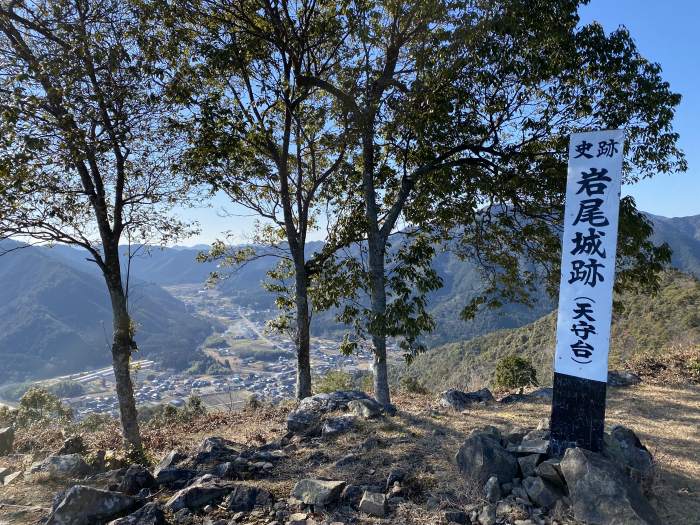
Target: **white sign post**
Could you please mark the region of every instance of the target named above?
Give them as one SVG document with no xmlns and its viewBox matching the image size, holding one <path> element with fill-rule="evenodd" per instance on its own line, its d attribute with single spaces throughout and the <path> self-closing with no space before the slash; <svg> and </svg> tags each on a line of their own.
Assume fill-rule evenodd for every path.
<svg viewBox="0 0 700 525">
<path fill-rule="evenodd" d="M 554 393 L 552 410 L 550 447 L 553 454 L 562 454 L 567 447 L 578 446 L 597 451 L 602 448 L 613 288 L 614 279 L 624 135 L 621 129 L 573 134 L 570 139 L 560 287 L 554 372 Z"/>
</svg>

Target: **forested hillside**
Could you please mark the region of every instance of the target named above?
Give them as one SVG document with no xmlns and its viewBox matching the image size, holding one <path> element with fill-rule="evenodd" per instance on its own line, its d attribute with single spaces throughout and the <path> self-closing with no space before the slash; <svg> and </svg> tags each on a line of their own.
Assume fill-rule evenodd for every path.
<svg viewBox="0 0 700 525">
<path fill-rule="evenodd" d="M 64 261 L 57 253 L 44 248 L 31 247 L 10 252 L 0 257 L 0 357 L 4 365 L 0 368 L 0 382 L 20 381 L 29 378 L 45 377 L 110 364 L 111 314 L 108 296 L 98 275 L 81 271 Z M 193 316 L 186 310 L 185 305 L 157 286 L 137 281 L 131 285 L 130 304 L 137 327 L 136 340 L 143 357 L 166 356 L 171 366 L 184 366 L 192 357 L 192 350 L 210 333 L 209 323 Z M 2 249 L 8 249 L 11 245 L 7 240 Z"/>
<path fill-rule="evenodd" d="M 491 382 L 496 362 L 501 358 L 512 353 L 524 356 L 532 361 L 537 370 L 540 383 L 547 384 L 551 382 L 555 335 L 556 311 L 518 329 L 497 331 L 481 337 L 437 347 L 417 357 L 411 365 L 400 370 L 395 370 L 395 374 L 416 378 L 425 385 L 439 385 L 440 390 L 451 387 L 471 389 L 487 385 Z M 612 328 L 610 361 L 613 367 L 622 366 L 630 359 L 647 353 L 658 354 L 677 344 L 696 345 L 700 343 L 700 281 L 693 276 L 670 270 L 663 276 L 661 290 L 654 297 L 626 294 L 619 298 L 623 309 L 614 316 Z"/>
</svg>

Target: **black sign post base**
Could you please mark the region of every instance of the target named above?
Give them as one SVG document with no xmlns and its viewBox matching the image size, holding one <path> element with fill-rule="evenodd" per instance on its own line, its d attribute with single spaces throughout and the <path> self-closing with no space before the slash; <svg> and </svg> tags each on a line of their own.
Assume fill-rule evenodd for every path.
<svg viewBox="0 0 700 525">
<path fill-rule="evenodd" d="M 606 389 L 607 383 L 558 373 L 554 373 L 552 413 L 550 423 L 550 455 L 561 457 L 567 448 L 580 447 L 599 453 L 603 447 L 603 441 L 606 395 Z"/>
</svg>

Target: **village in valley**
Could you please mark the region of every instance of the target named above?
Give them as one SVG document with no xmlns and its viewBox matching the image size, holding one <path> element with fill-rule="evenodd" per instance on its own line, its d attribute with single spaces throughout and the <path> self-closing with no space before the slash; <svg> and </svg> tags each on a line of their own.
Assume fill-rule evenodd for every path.
<svg viewBox="0 0 700 525">
<path fill-rule="evenodd" d="M 266 321 L 276 313 L 269 310 L 258 311 L 236 305 L 217 290 L 194 284 L 171 287 L 170 292 L 184 302 L 194 314 L 214 320 L 221 331 L 213 334 L 203 342 L 200 348 L 193 348 L 192 353 L 200 352 L 220 365 L 212 373 L 169 369 L 167 363 L 146 359 L 135 360 L 132 364 L 132 377 L 135 387 L 134 395 L 139 407 L 153 407 L 163 404 L 182 408 L 192 396 L 199 398 L 207 408 L 215 410 L 238 410 L 251 396 L 261 401 L 275 403 L 293 399 L 296 379 L 294 344 L 290 339 L 267 329 Z M 63 397 L 62 401 L 72 408 L 77 420 L 94 413 L 116 416 L 118 412 L 118 403 L 115 393 L 114 375 L 111 367 L 107 367 L 39 381 L 34 384 L 48 387 L 63 382 L 80 384 L 81 395 Z M 314 338 L 310 346 L 313 369 L 320 377 L 331 371 L 342 371 L 351 374 L 369 371 L 371 364 L 371 350 L 361 347 L 348 357 L 339 352 L 340 341 L 326 338 Z M 391 344 L 390 354 L 394 362 L 399 362 L 401 358 L 398 348 Z"/>
</svg>

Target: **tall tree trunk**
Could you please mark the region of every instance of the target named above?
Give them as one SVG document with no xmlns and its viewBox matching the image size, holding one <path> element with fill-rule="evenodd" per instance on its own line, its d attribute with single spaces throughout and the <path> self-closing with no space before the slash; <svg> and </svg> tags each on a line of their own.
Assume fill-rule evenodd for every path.
<svg viewBox="0 0 700 525">
<path fill-rule="evenodd" d="M 373 364 L 374 374 L 374 397 L 383 407 L 388 407 L 391 403 L 387 369 L 387 359 L 385 325 L 386 305 L 386 293 L 384 277 L 385 267 L 384 254 L 385 248 L 380 239 L 369 239 L 369 248 L 370 294 L 372 317 L 372 325 L 371 332 L 374 351 L 374 360 Z"/>
<path fill-rule="evenodd" d="M 370 294 L 372 317 L 370 321 L 370 333 L 372 337 L 374 352 L 374 394 L 377 401 L 385 407 L 389 407 L 391 402 L 388 382 L 386 346 L 386 329 L 385 325 L 386 303 L 386 293 L 384 276 L 385 270 L 385 258 L 386 240 L 379 229 L 379 218 L 374 181 L 374 128 L 373 119 L 368 115 L 363 123 L 364 131 L 362 136 L 363 150 L 363 187 L 367 225 L 368 248 L 369 252 Z"/>
<path fill-rule="evenodd" d="M 295 264 L 295 292 L 297 335 L 296 339 L 297 365 L 296 398 L 300 400 L 305 398 L 311 396 L 311 377 L 310 354 L 310 322 L 308 296 L 308 277 L 303 259 Z"/>
<path fill-rule="evenodd" d="M 137 418 L 137 413 L 130 370 L 130 364 L 132 348 L 131 324 L 127 306 L 127 301 L 121 280 L 118 258 L 110 257 L 106 263 L 108 275 L 105 275 L 110 294 L 113 317 L 112 363 L 116 384 L 117 398 L 119 403 L 120 417 L 125 445 L 133 451 L 142 451 L 142 443 Z"/>
</svg>

